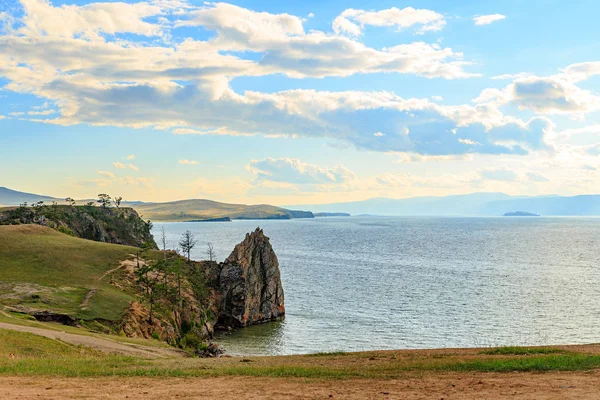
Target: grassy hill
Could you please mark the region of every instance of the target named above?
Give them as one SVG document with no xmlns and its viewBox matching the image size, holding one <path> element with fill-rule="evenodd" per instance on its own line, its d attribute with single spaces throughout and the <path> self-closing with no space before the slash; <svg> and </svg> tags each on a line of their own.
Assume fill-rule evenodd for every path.
<svg viewBox="0 0 600 400">
<path fill-rule="evenodd" d="M 120 262 L 136 252 L 137 248 L 85 240 L 60 233 L 50 228 L 36 225 L 17 225 L 15 226 L 0 226 L 0 299 L 0 305 L 11 306 L 66 314 L 76 319 L 117 321 L 133 299 L 132 295 L 120 290 L 109 283 L 109 277 L 103 277 L 105 273 L 119 266 Z M 84 305 L 84 300 L 93 289 L 93 294 Z"/>
<path fill-rule="evenodd" d="M 154 221 L 181 221 L 206 220 L 219 218 L 242 219 L 279 219 L 302 218 L 314 218 L 312 212 L 290 210 L 270 205 L 250 205 L 222 203 L 203 199 L 194 199 L 163 203 L 147 203 L 132 205 L 132 207 L 146 219 Z"/>
</svg>

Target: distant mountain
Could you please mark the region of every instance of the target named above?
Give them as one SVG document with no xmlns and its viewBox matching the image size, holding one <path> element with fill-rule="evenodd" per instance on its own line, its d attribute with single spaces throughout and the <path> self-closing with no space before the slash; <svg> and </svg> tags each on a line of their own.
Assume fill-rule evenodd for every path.
<svg viewBox="0 0 600 400">
<path fill-rule="evenodd" d="M 21 192 L 9 189 L 5 187 L 0 187 L 0 204 L 6 206 L 11 206 L 18 205 L 24 202 L 30 203 L 34 203 L 40 201 L 48 202 L 57 201 L 62 201 L 65 199 L 58 199 L 51 196 L 47 196 Z"/>
<path fill-rule="evenodd" d="M 548 216 L 593 216 L 600 215 L 600 195 L 586 195 L 567 197 L 553 195 L 532 197 L 516 197 L 501 193 L 473 193 L 473 194 L 438 197 L 418 197 L 402 199 L 377 198 L 354 202 L 294 206 L 289 206 L 292 208 L 301 207 L 317 213 L 322 212 L 345 212 L 355 215 L 365 215 L 434 216 L 502 216 L 509 210 L 527 210 L 533 213 Z"/>
<path fill-rule="evenodd" d="M 511 199 L 511 196 L 501 193 L 476 193 L 472 194 L 447 196 L 443 197 L 418 197 L 402 199 L 380 198 L 375 198 L 363 201 L 314 205 L 290 206 L 290 208 L 302 207 L 310 210 L 314 212 L 343 212 L 355 215 L 363 214 L 376 215 L 430 216 L 435 215 L 445 216 L 446 215 L 477 215 L 480 207 L 488 202 Z"/>
</svg>

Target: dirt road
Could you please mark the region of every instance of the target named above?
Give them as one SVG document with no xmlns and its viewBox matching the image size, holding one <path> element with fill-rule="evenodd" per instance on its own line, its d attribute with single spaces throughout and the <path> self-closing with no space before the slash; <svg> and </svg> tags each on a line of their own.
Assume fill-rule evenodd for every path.
<svg viewBox="0 0 600 400">
<path fill-rule="evenodd" d="M 87 346 L 96 349 L 109 353 L 138 356 L 152 358 L 181 357 L 183 353 L 175 349 L 168 348 L 154 347 L 140 345 L 114 341 L 91 336 L 74 334 L 65 332 L 35 327 L 10 324 L 0 322 L 0 329 L 7 329 L 22 332 L 26 332 L 46 337 L 52 339 L 58 339 L 71 344 Z"/>
<path fill-rule="evenodd" d="M 600 395 L 600 372 L 595 371 L 568 373 L 509 373 L 503 374 L 479 373 L 475 374 L 457 373 L 440 373 L 394 380 L 315 380 L 249 377 L 183 378 L 163 378 L 159 379 L 141 378 L 26 378 L 20 377 L 0 378 L 0 398 L 13 399 L 93 399 L 97 398 L 126 399 L 192 399 L 207 398 L 230 399 L 420 399 L 490 399 L 598 399 Z"/>
</svg>

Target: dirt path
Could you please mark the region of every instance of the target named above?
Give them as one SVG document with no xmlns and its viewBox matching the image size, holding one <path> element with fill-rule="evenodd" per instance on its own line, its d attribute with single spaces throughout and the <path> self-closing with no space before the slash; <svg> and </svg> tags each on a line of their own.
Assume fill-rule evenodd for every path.
<svg viewBox="0 0 600 400">
<path fill-rule="evenodd" d="M 125 260 L 121 261 L 120 265 L 112 269 L 107 271 L 98 278 L 98 280 L 102 280 L 103 279 L 107 276 L 115 272 L 124 267 L 127 268 L 133 269 L 133 267 L 137 265 L 136 260 L 130 258 Z M 140 265 L 145 265 L 145 262 L 142 260 L 140 260 Z M 136 257 L 135 255 L 131 254 L 130 253 L 129 257 Z"/>
<path fill-rule="evenodd" d="M 516 399 L 598 399 L 600 391 L 600 373 L 596 371 L 569 373 L 541 373 L 471 374 L 451 373 L 429 374 L 419 377 L 389 380 L 316 380 L 246 377 L 180 378 L 164 378 L 160 379 L 144 378 L 30 378 L 19 377 L 0 378 L 0 398 L 21 399 L 75 399 L 79 398 L 152 399 L 189 399 L 208 398 L 231 399 L 433 399 L 459 400 L 470 399 L 485 399 L 494 400 L 507 398 Z"/>
<path fill-rule="evenodd" d="M 94 295 L 97 291 L 97 289 L 90 289 L 80 306 L 81 309 L 87 308 L 90 300 Z"/>
<path fill-rule="evenodd" d="M 88 346 L 108 353 L 112 353 L 153 358 L 180 357 L 184 354 L 176 349 L 145 346 L 114 341 L 91 336 L 81 335 L 35 327 L 17 325 L 0 322 L 0 329 L 6 329 L 23 332 L 26 332 L 42 336 L 52 339 L 58 339 L 71 344 Z"/>
</svg>

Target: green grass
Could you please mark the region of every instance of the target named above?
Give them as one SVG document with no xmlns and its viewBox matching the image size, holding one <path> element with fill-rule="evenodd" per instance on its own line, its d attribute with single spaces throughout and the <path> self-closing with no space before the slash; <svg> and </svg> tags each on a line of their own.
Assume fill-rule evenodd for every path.
<svg viewBox="0 0 600 400">
<path fill-rule="evenodd" d="M 564 353 L 563 350 L 553 348 L 533 347 L 502 346 L 504 347 L 499 347 L 485 350 L 481 351 L 480 354 L 491 355 L 521 355 L 544 354 L 549 354 Z"/>
<path fill-rule="evenodd" d="M 33 225 L 20 225 L 18 226 L 0 226 L 0 280 L 4 292 L 14 290 L 14 285 L 31 284 L 30 291 L 40 297 L 32 297 L 27 294 L 20 298 L 2 298 L 2 304 L 9 305 L 24 304 L 37 309 L 45 309 L 67 314 L 79 319 L 93 319 L 118 320 L 134 297 L 99 279 L 105 272 L 118 266 L 120 262 L 136 251 L 133 247 L 115 245 L 90 241 L 72 237 L 44 227 Z M 88 291 L 94 288 L 98 291 L 92 298 L 86 311 L 81 309 L 80 305 Z"/>
<path fill-rule="evenodd" d="M 338 356 L 342 356 L 350 354 L 342 351 L 335 351 L 333 352 L 322 352 L 312 353 L 305 355 L 308 357 L 323 357 Z"/>
<path fill-rule="evenodd" d="M 27 333 L 0 329 L 0 358 L 5 359 L 9 359 L 10 354 L 17 354 L 19 359 L 27 359 L 29 362 L 32 359 L 54 359 L 58 357 L 77 357 L 93 355 L 100 355 L 100 354 L 88 348 L 72 345 L 61 341 L 49 339 L 44 337 Z"/>
<path fill-rule="evenodd" d="M 25 333 L 0 330 L 0 376 L 20 376 L 100 377 L 105 376 L 136 377 L 179 377 L 234 376 L 269 377 L 318 379 L 394 379 L 426 372 L 436 373 L 453 372 L 476 372 L 487 373 L 573 371 L 584 371 L 600 368 L 600 355 L 578 353 L 572 350 L 561 354 L 550 352 L 543 354 L 531 354 L 513 347 L 513 354 L 490 355 L 470 352 L 465 354 L 453 352 L 431 355 L 426 353 L 396 352 L 340 353 L 321 354 L 317 357 L 300 356 L 278 357 L 251 357 L 249 362 L 236 358 L 212 359 L 179 358 L 163 359 L 149 359 L 104 354 L 94 350 Z M 7 356 L 13 352 L 17 357 L 13 360 Z"/>
<path fill-rule="evenodd" d="M 39 322 L 33 317 L 27 314 L 4 312 L 0 310 L 0 322 L 3 322 L 18 325 L 42 328 L 57 331 L 62 331 L 64 332 L 110 340 L 117 342 L 139 345 L 150 347 L 169 348 L 170 346 L 165 342 L 153 339 L 133 338 L 109 334 L 97 333 L 97 329 L 94 329 L 94 333 L 83 328 L 74 327 L 50 322 Z"/>
<path fill-rule="evenodd" d="M 483 372 L 536 372 L 559 371 L 573 371 L 588 370 L 600 368 L 600 356 L 575 353 L 570 354 L 538 356 L 496 359 L 495 360 L 487 359 L 468 362 L 463 362 L 441 366 L 439 369 L 444 371 Z"/>
</svg>

